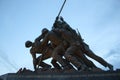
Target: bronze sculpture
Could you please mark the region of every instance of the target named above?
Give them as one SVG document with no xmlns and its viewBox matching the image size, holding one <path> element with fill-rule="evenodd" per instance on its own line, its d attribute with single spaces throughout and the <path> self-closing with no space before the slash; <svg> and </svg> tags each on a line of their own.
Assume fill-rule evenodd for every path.
<svg viewBox="0 0 120 80">
<path fill-rule="evenodd" d="M 93 63 L 93 62 L 86 57 L 87 56 L 97 61 L 105 67 L 107 67 L 111 70 L 113 70 L 113 66 L 105 61 L 104 59 L 98 56 L 91 51 L 89 47 L 83 40 L 79 32 L 78 30 L 78 32 L 70 27 L 68 23 L 66 23 L 62 17 L 56 17 L 56 19 L 54 23 L 51 31 L 45 28 L 42 30 L 42 34 L 38 37 L 36 38 L 34 43 L 30 42 L 32 41 L 27 41 L 26 43 L 26 47 L 32 47 L 30 51 L 31 55 L 32 53 L 34 69 L 38 68 L 40 67 L 36 67 L 37 65 L 42 67 L 45 68 L 50 68 L 51 70 L 51 66 L 50 65 L 43 62 L 41 61 L 47 59 L 51 57 L 52 57 L 52 61 L 51 62 L 55 68 L 60 69 L 66 70 L 73 69 L 74 69 L 73 66 L 77 68 L 78 71 L 82 71 L 91 70 L 98 67 Z M 35 53 L 43 54 L 37 58 L 36 57 Z M 59 62 L 59 64 L 56 63 Z"/>
<path fill-rule="evenodd" d="M 30 41 L 26 41 L 25 45 L 27 48 L 31 47 L 30 52 L 32 56 L 33 60 L 34 69 L 36 70 L 37 66 L 39 67 L 40 66 L 44 68 L 50 68 L 51 66 L 43 62 L 42 61 L 46 59 L 50 58 L 53 50 L 50 44 L 46 44 L 48 45 L 44 46 L 44 50 L 42 47 L 41 49 L 41 41 L 40 40 L 44 38 L 45 34 L 47 34 L 48 31 L 45 27 L 42 31 L 42 34 L 37 38 L 36 38 L 34 43 Z M 52 64 L 57 68 L 59 69 L 60 67 L 56 62 L 55 64 L 55 60 L 52 60 Z M 36 59 L 36 54 L 43 54 L 37 58 Z"/>
</svg>

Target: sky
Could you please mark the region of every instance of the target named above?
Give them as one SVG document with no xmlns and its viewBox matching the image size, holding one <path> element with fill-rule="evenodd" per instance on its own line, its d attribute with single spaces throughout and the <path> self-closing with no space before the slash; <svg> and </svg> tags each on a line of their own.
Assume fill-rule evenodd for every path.
<svg viewBox="0 0 120 80">
<path fill-rule="evenodd" d="M 34 39 L 40 35 L 43 28 L 47 28 L 50 30 L 59 11 L 64 0 L 0 0 L 0 75 L 8 73 L 13 73 L 17 72 L 20 68 L 25 68 L 33 70 L 32 59 L 31 55 L 28 48 L 25 48 L 25 42 L 28 40 L 34 41 Z M 61 15 L 68 24 L 74 29 L 78 29 L 81 34 L 81 35 L 84 40 L 89 46 L 92 51 L 97 55 L 101 57 L 114 66 L 114 70 L 118 68 L 120 68 L 120 35 L 119 37 L 120 31 L 120 0 L 67 0 L 62 12 Z M 107 68 L 105 68 L 95 60 L 91 59 L 98 67 L 107 70 Z M 44 62 L 50 63 L 50 59 L 49 59 Z"/>
</svg>

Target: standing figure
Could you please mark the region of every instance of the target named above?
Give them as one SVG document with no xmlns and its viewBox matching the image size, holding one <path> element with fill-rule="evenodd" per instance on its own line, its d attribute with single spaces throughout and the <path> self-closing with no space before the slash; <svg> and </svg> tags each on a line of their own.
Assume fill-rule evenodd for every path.
<svg viewBox="0 0 120 80">
<path fill-rule="evenodd" d="M 30 52 L 33 58 L 33 63 L 35 71 L 38 65 L 39 66 L 40 66 L 44 68 L 50 68 L 51 66 L 43 62 L 43 60 L 50 58 L 52 54 L 53 48 L 52 48 L 50 43 L 45 45 L 44 47 L 43 45 L 41 49 L 41 41 L 49 31 L 49 30 L 45 28 L 43 29 L 42 30 L 42 34 L 37 38 L 36 38 L 34 43 L 30 41 L 26 41 L 25 45 L 27 48 L 31 47 Z M 60 67 L 59 64 L 58 65 L 54 59 L 52 59 L 52 63 L 55 68 L 60 69 L 62 68 Z M 43 54 L 37 58 L 36 59 L 36 54 Z"/>
<path fill-rule="evenodd" d="M 26 41 L 25 45 L 28 48 L 31 47 L 30 51 L 31 54 L 33 59 L 33 65 L 35 70 L 36 70 L 37 66 L 40 66 L 44 68 L 48 68 L 48 69 L 52 67 L 50 65 L 47 64 L 42 61 L 43 60 L 47 59 L 51 57 L 51 54 L 52 52 L 51 52 L 52 51 L 52 48 L 47 46 L 46 49 L 44 48 L 44 50 L 40 49 L 40 48 L 35 46 L 35 44 L 30 41 Z M 36 58 L 36 54 L 43 54 L 37 58 Z M 48 50 L 50 50 L 48 51 Z M 41 60 L 41 61 L 40 60 Z M 40 62 L 39 61 L 40 61 Z"/>
</svg>

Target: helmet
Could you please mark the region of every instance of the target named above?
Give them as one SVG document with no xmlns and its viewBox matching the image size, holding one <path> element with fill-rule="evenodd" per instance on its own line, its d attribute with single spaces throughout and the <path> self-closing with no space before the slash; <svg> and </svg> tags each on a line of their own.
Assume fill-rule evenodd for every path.
<svg viewBox="0 0 120 80">
<path fill-rule="evenodd" d="M 47 28 L 43 28 L 42 30 L 42 34 L 47 33 L 49 30 Z"/>
<path fill-rule="evenodd" d="M 30 41 L 26 41 L 25 43 L 25 47 L 29 48 L 30 47 L 32 46 L 32 42 Z"/>
</svg>

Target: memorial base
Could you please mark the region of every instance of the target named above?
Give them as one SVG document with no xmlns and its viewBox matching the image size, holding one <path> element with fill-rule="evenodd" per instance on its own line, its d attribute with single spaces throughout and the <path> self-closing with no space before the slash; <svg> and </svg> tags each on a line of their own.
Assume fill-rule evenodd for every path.
<svg viewBox="0 0 120 80">
<path fill-rule="evenodd" d="M 0 80 L 120 80 L 120 71 L 104 71 L 100 72 L 74 72 L 70 73 L 72 72 L 68 73 L 54 73 L 56 72 L 52 73 L 38 73 L 40 74 L 36 73 L 38 74 L 34 73 L 33 74 L 29 73 L 31 74 L 27 73 L 22 74 L 10 73 L 6 74 L 1 76 L 0 78 L 1 78 Z"/>
</svg>

